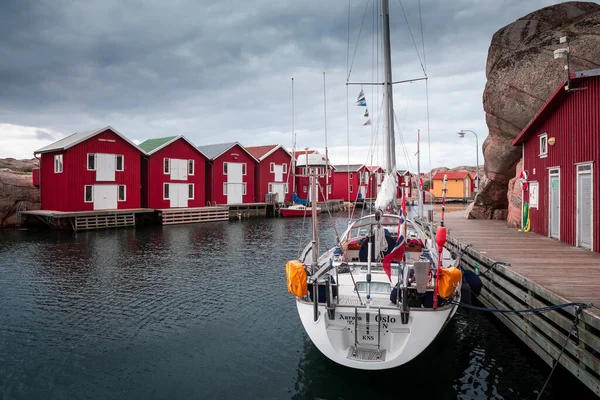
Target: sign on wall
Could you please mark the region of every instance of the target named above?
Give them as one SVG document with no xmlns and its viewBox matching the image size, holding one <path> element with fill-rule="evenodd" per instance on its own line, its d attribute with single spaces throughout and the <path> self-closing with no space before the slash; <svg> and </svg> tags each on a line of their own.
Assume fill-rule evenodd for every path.
<svg viewBox="0 0 600 400">
<path fill-rule="evenodd" d="M 529 204 L 530 208 L 538 208 L 538 182 L 530 182 L 529 189 Z"/>
</svg>

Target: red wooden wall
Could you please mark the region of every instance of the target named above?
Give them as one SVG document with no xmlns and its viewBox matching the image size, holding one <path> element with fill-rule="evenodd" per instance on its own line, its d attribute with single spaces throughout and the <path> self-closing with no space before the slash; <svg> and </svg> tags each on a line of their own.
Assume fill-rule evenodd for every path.
<svg viewBox="0 0 600 400">
<path fill-rule="evenodd" d="M 600 77 L 572 80 L 572 87 L 585 87 L 585 90 L 570 92 L 550 110 L 548 117 L 533 125 L 524 142 L 524 168 L 529 174 L 529 181 L 537 181 L 539 186 L 538 209 L 530 209 L 531 230 L 548 237 L 549 227 L 549 173 L 548 168 L 560 167 L 560 240 L 576 246 L 576 202 L 577 172 L 576 163 L 593 161 L 592 172 L 594 200 L 593 207 L 593 249 L 600 252 L 600 177 L 598 161 L 600 160 Z M 548 145 L 548 157 L 539 158 L 539 134 L 547 133 L 549 138 L 554 137 L 556 142 L 553 146 Z M 528 200 L 528 192 L 525 198 Z"/>
<path fill-rule="evenodd" d="M 223 194 L 223 183 L 227 182 L 227 176 L 223 174 L 223 162 L 242 163 L 246 163 L 246 174 L 241 178 L 246 185 L 246 195 L 241 196 L 243 203 L 251 203 L 255 202 L 255 167 L 256 161 L 242 148 L 237 144 L 222 155 L 213 160 L 208 170 L 209 174 L 209 179 L 208 184 L 211 188 L 206 192 L 210 194 L 209 200 L 214 201 L 218 204 L 227 204 L 227 196 Z"/>
<path fill-rule="evenodd" d="M 141 192 L 140 188 L 141 178 L 140 171 L 141 151 L 110 130 L 107 130 L 64 151 L 41 154 L 40 176 L 41 209 L 46 210 L 69 211 L 93 211 L 93 203 L 86 203 L 84 199 L 85 191 L 84 186 L 96 184 L 96 171 L 87 171 L 87 153 L 100 153 L 124 155 L 124 171 L 115 171 L 115 182 L 102 181 L 97 184 L 113 184 L 126 186 L 126 201 L 116 203 L 119 209 L 140 208 L 141 204 Z M 63 173 L 54 173 L 54 154 L 63 154 Z"/>
<path fill-rule="evenodd" d="M 164 200 L 163 183 L 183 183 L 194 184 L 194 199 L 188 199 L 188 207 L 201 207 L 206 205 L 206 157 L 182 138 L 181 138 L 152 154 L 144 157 L 142 164 L 142 204 L 144 207 L 161 209 L 164 208 L 170 208 L 170 200 Z M 170 174 L 164 174 L 164 158 L 194 160 L 194 175 L 188 175 L 187 181 L 181 180 L 171 180 Z"/>
<path fill-rule="evenodd" d="M 256 168 L 255 177 L 256 181 L 255 184 L 256 202 L 265 202 L 266 197 L 265 197 L 268 192 L 268 184 L 275 181 L 274 173 L 270 172 L 270 163 L 274 163 L 278 165 L 286 164 L 286 171 L 283 175 L 283 182 L 288 184 L 288 192 L 282 200 L 280 193 L 280 201 L 290 202 L 292 198 L 292 179 L 293 179 L 290 169 L 291 155 L 281 148 L 278 149 L 259 162 Z"/>
</svg>

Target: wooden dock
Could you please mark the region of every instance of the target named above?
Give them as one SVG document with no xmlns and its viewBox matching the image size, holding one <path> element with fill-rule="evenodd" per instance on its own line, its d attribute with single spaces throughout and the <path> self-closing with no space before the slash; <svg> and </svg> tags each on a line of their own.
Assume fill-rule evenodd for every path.
<svg viewBox="0 0 600 400">
<path fill-rule="evenodd" d="M 194 223 L 206 222 L 225 221 L 229 221 L 229 211 L 227 206 L 213 206 L 211 207 L 177 208 L 163 209 L 155 209 L 163 225 Z"/>
<path fill-rule="evenodd" d="M 528 309 L 572 302 L 592 303 L 600 307 L 600 254 L 579 248 L 533 233 L 524 233 L 512 228 L 506 228 L 506 221 L 476 220 L 465 219 L 462 212 L 446 213 L 446 225 L 448 229 L 448 249 L 455 253 L 470 244 L 463 258 L 463 268 L 478 271 L 484 286 L 479 299 L 487 308 L 510 309 Z M 563 309 L 541 313 L 515 314 L 495 314 L 508 328 L 551 367 L 559 354 L 575 321 L 575 306 L 570 306 Z M 573 334 L 558 362 L 569 371 L 600 397 L 600 309 L 588 308 L 581 313 L 577 326 L 579 341 Z"/>
<path fill-rule="evenodd" d="M 107 210 L 102 210 L 75 212 L 67 212 L 51 210 L 39 210 L 23 211 L 19 212 L 20 216 L 27 218 L 34 217 L 40 220 L 54 229 L 68 229 L 69 227 L 74 231 L 123 227 L 136 226 L 136 214 L 152 213 L 154 209 L 139 208 L 137 209 Z"/>
<path fill-rule="evenodd" d="M 235 204 L 227 205 L 229 212 L 229 219 L 234 220 L 238 220 L 250 218 L 255 217 L 271 217 L 275 215 L 275 203 L 246 203 L 244 204 Z"/>
</svg>

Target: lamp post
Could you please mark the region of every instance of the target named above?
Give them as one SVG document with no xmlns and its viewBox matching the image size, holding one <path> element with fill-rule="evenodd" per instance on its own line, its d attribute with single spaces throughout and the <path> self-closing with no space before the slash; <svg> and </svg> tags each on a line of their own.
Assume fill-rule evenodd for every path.
<svg viewBox="0 0 600 400">
<path fill-rule="evenodd" d="M 477 194 L 479 191 L 479 182 L 480 184 L 479 177 L 479 166 L 478 155 L 479 151 L 478 138 L 477 134 L 474 131 L 470 130 L 466 130 L 464 129 L 457 133 L 458 134 L 460 138 L 464 138 L 465 134 L 465 133 L 469 132 L 475 135 L 476 141 L 476 171 L 476 188 Z"/>
</svg>

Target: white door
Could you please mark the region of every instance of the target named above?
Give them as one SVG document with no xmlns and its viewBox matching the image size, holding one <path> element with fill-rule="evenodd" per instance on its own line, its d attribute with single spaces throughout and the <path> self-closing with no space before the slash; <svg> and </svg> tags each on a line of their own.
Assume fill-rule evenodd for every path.
<svg viewBox="0 0 600 400">
<path fill-rule="evenodd" d="M 179 193 L 178 186 L 180 185 L 173 183 L 169 183 L 169 192 L 170 208 L 174 208 L 179 207 Z M 172 169 L 171 172 L 172 174 Z"/>
<path fill-rule="evenodd" d="M 171 159 L 170 161 L 171 165 L 170 166 L 171 170 L 170 174 L 171 180 L 187 180 L 187 160 L 179 159 Z"/>
<path fill-rule="evenodd" d="M 114 154 L 96 154 L 96 181 L 115 181 L 116 158 Z"/>
<path fill-rule="evenodd" d="M 274 181 L 277 182 L 283 182 L 283 165 L 275 165 L 274 168 Z"/>
<path fill-rule="evenodd" d="M 242 172 L 242 163 L 228 163 L 227 166 L 228 181 L 227 182 L 227 204 L 241 204 L 242 202 L 243 189 Z"/>
<path fill-rule="evenodd" d="M 283 183 L 273 183 L 271 184 L 272 188 L 272 192 L 277 194 L 277 201 L 280 202 L 284 202 L 285 200 L 285 184 Z"/>
<path fill-rule="evenodd" d="M 549 183 L 549 227 L 550 237 L 560 239 L 560 177 L 558 168 L 550 170 Z"/>
<path fill-rule="evenodd" d="M 577 196 L 577 205 L 578 219 L 577 223 L 578 229 L 578 246 L 592 250 L 592 241 L 593 201 L 591 165 L 583 165 L 578 167 Z"/>
<path fill-rule="evenodd" d="M 93 185 L 93 198 L 94 210 L 103 210 L 116 209 L 118 208 L 117 203 L 117 185 Z"/>
<path fill-rule="evenodd" d="M 366 198 L 366 188 L 367 190 L 366 186 L 361 185 L 359 189 L 359 192 L 361 196 L 362 199 Z"/>
<path fill-rule="evenodd" d="M 179 191 L 178 200 L 178 206 L 181 207 L 188 207 L 189 188 L 188 184 L 178 184 L 178 193 Z"/>
</svg>

